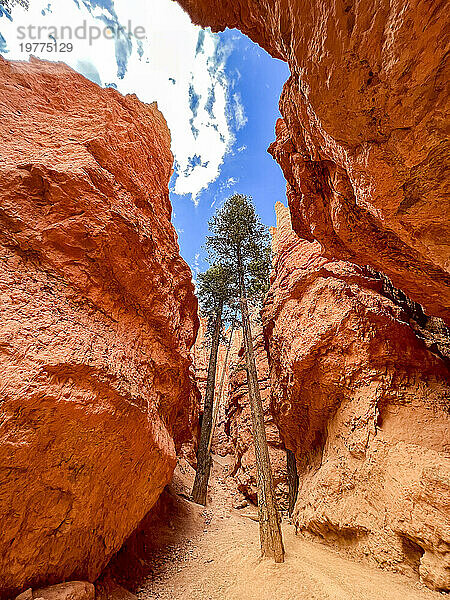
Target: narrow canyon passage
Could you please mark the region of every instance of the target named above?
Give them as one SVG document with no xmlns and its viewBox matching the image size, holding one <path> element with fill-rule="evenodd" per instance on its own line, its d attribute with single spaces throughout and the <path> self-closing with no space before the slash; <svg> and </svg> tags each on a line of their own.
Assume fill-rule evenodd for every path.
<svg viewBox="0 0 450 600">
<path fill-rule="evenodd" d="M 193 472 L 184 460 L 176 471 L 170 493 L 165 492 L 163 517 L 150 521 L 129 545 L 124 548 L 97 587 L 97 598 L 104 600 L 111 597 L 132 600 L 134 596 L 119 593 L 110 582 L 114 579 L 133 591 L 139 600 L 298 600 L 431 600 L 442 596 L 409 578 L 370 567 L 364 564 L 346 559 L 326 546 L 295 535 L 294 527 L 284 518 L 283 531 L 286 550 L 286 563 L 276 564 L 271 560 L 259 558 L 259 537 L 256 508 L 252 507 L 233 508 L 235 483 L 229 474 L 229 466 L 221 457 L 215 456 L 210 489 L 210 499 L 206 509 L 185 499 L 192 484 Z M 114 587 L 115 596 L 109 595 Z"/>
<path fill-rule="evenodd" d="M 450 592 L 450 204 L 448 193 L 448 17 L 442 0 L 145 0 L 0 0 L 0 600 L 432 600 Z M 78 42 L 66 54 L 48 25 L 69 33 Z M 17 43 L 24 31 L 33 32 L 42 24 L 46 42 Z M 89 39 L 76 38 L 78 27 L 88 27 Z M 278 512 L 281 516 L 286 559 L 283 550 Z"/>
</svg>

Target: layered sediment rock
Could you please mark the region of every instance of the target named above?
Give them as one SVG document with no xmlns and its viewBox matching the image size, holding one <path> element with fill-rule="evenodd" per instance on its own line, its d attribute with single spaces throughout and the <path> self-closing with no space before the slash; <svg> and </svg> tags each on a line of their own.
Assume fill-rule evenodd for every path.
<svg viewBox="0 0 450 600">
<path fill-rule="evenodd" d="M 33 60 L 29 63 L 10 63 L 0 58 L 0 244 L 0 292 L 1 306 L 0 339 L 0 512 L 3 520 L 0 535 L 0 596 L 69 579 L 95 580 L 104 565 L 157 500 L 175 468 L 175 449 L 190 436 L 196 418 L 197 396 L 189 352 L 198 329 L 197 306 L 189 268 L 180 257 L 168 197 L 168 183 L 172 170 L 169 130 L 156 105 L 144 105 L 134 96 L 123 97 L 112 89 L 103 90 L 64 65 Z"/>
<path fill-rule="evenodd" d="M 240 346 L 236 331 L 233 332 L 232 346 L 228 355 L 226 364 L 227 350 L 231 329 L 223 329 L 223 336 L 219 345 L 215 381 L 214 404 L 219 403 L 211 448 L 212 452 L 223 456 L 234 453 L 230 440 L 224 429 L 225 425 L 225 412 L 228 401 L 228 390 L 230 370 L 230 365 L 235 362 Z M 206 390 L 206 382 L 209 362 L 211 343 L 207 330 L 207 321 L 205 317 L 200 316 L 200 325 L 192 352 L 196 381 L 202 397 L 201 407 L 203 406 Z M 187 454 L 188 461 L 195 466 L 196 460 L 192 453 Z"/>
<path fill-rule="evenodd" d="M 218 411 L 218 416 L 211 448 L 212 453 L 228 459 L 230 468 L 229 472 L 234 482 L 232 486 L 252 502 L 257 503 L 257 474 L 253 438 L 251 411 L 248 393 L 246 363 L 244 355 L 242 335 L 241 329 L 234 329 L 227 364 L 225 360 L 231 329 L 224 331 L 223 340 L 219 348 L 216 379 L 215 402 L 219 402 L 219 393 L 223 370 L 225 369 L 222 394 Z M 252 317 L 252 328 L 259 385 L 263 403 L 269 451 L 279 505 L 283 509 L 287 508 L 286 452 L 270 411 L 270 383 L 269 368 L 261 323 L 253 310 Z M 193 352 L 196 377 L 203 397 L 206 385 L 206 375 L 209 357 L 209 345 L 206 339 L 206 321 L 200 317 L 200 326 Z M 188 458 L 192 464 L 192 455 L 188 455 Z"/>
<path fill-rule="evenodd" d="M 230 379 L 232 374 L 239 359 L 239 355 L 242 345 L 242 337 L 240 329 L 228 327 L 223 332 L 223 339 L 219 349 L 216 382 L 215 402 L 218 402 L 216 424 L 212 440 L 211 449 L 211 453 L 224 457 L 230 457 L 233 465 L 235 461 L 235 450 L 228 426 L 229 424 L 227 413 L 230 400 Z M 227 358 L 227 350 L 230 343 L 230 336 L 232 335 L 231 343 Z"/>
<path fill-rule="evenodd" d="M 217 0 L 178 0 L 196 22 L 217 31 L 227 27 L 240 29 L 274 56 L 288 62 L 292 73 L 283 91 L 280 107 L 283 118 L 277 125 L 277 140 L 269 149 L 281 165 L 287 180 L 287 192 L 294 230 L 304 239 L 320 241 L 328 256 L 371 266 L 389 276 L 395 285 L 426 307 L 428 313 L 450 320 L 449 244 L 450 237 L 447 177 L 449 149 L 446 127 L 448 104 L 448 46 L 446 4 L 440 1 L 372 0 L 332 2 L 295 0 L 235 0 L 224 2 Z"/>
<path fill-rule="evenodd" d="M 207 329 L 207 319 L 201 315 L 199 319 L 200 324 L 194 346 L 192 350 L 192 358 L 197 386 L 200 392 L 200 415 L 202 415 L 206 389 L 207 377 L 211 346 L 211 341 Z M 219 391 L 225 360 L 226 348 L 224 343 L 220 343 L 218 351 L 217 366 L 215 381 L 215 388 L 214 403 L 220 402 L 220 413 L 215 430 L 214 439 L 217 439 L 218 431 L 220 430 L 222 444 L 219 444 L 220 451 L 226 453 L 225 447 L 226 441 L 223 437 L 223 418 L 222 420 L 224 402 L 226 402 L 226 384 L 228 380 L 228 367 L 225 371 L 225 377 L 222 397 L 219 401 Z M 196 441 L 200 436 L 200 424 L 197 433 L 194 437 L 193 443 L 184 446 L 182 454 L 195 469 L 197 460 L 196 456 L 197 448 Z M 213 452 L 219 449 L 214 447 Z"/>
<path fill-rule="evenodd" d="M 385 282 L 370 269 L 345 261 L 331 260 L 324 256 L 319 243 L 302 240 L 292 231 L 288 209 L 277 203 L 277 228 L 273 230 L 274 273 L 263 315 L 271 365 L 272 411 L 284 442 L 296 454 L 300 484 L 294 519 L 298 530 L 311 533 L 358 557 L 366 557 L 382 566 L 408 572 L 418 572 L 425 584 L 444 591 L 450 588 L 450 521 L 449 406 L 450 394 L 448 362 L 442 355 L 445 345 L 438 347 L 430 341 L 437 329 L 428 330 L 428 318 L 392 288 L 387 291 Z M 448 330 L 442 325 L 439 336 L 450 338 Z"/>
<path fill-rule="evenodd" d="M 226 365 L 225 361 L 231 330 L 224 330 L 223 340 L 219 347 L 216 378 L 215 403 L 219 402 L 218 414 L 211 447 L 212 454 L 226 458 L 229 462 L 229 473 L 233 480 L 232 489 L 236 489 L 248 499 L 256 504 L 257 498 L 257 475 L 253 439 L 251 412 L 248 393 L 246 365 L 243 350 L 242 331 L 235 328 Z M 269 369 L 261 325 L 253 312 L 252 319 L 252 329 L 254 336 L 254 346 L 260 390 L 263 401 L 270 456 L 279 503 L 282 508 L 286 508 L 287 491 L 286 472 L 286 454 L 276 426 L 270 411 L 270 388 Z M 206 321 L 200 317 L 200 326 L 193 352 L 193 357 L 197 381 L 204 397 L 209 356 L 209 344 L 206 338 Z M 194 465 L 192 453 L 186 453 L 189 462 Z M 224 374 L 222 395 L 219 400 L 220 385 Z"/>
</svg>

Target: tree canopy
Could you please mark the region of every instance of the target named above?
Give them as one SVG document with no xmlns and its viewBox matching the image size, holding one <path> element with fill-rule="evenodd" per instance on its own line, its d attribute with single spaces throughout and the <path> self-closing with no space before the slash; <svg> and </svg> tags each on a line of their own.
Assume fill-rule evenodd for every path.
<svg viewBox="0 0 450 600">
<path fill-rule="evenodd" d="M 220 313 L 222 320 L 228 320 L 236 294 L 234 287 L 234 278 L 229 266 L 220 264 L 216 262 L 204 273 L 200 273 L 197 277 L 197 294 L 199 301 L 202 315 L 207 318 L 208 324 L 208 333 L 211 333 L 216 317 Z"/>
<path fill-rule="evenodd" d="M 271 264 L 270 239 L 267 228 L 262 223 L 256 213 L 251 197 L 240 194 L 235 194 L 226 200 L 209 222 L 209 228 L 211 235 L 207 237 L 206 246 L 211 259 L 230 271 L 232 279 L 232 285 L 230 289 L 236 299 L 238 292 L 238 262 L 240 259 L 244 277 L 245 285 L 249 298 L 254 302 L 262 299 L 268 289 Z"/>
</svg>

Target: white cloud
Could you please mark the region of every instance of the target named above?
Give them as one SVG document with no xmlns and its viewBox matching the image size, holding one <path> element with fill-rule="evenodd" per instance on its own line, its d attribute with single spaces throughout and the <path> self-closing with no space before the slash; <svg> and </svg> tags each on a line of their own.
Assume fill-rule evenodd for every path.
<svg viewBox="0 0 450 600">
<path fill-rule="evenodd" d="M 233 187 L 239 182 L 239 178 L 231 177 L 230 177 L 224 181 L 222 181 L 218 187 L 216 194 L 214 196 L 212 203 L 210 204 L 210 208 L 213 208 L 216 203 L 223 192 Z"/>
<path fill-rule="evenodd" d="M 248 120 L 245 113 L 240 94 L 237 92 L 233 94 L 234 106 L 234 114 L 235 118 L 236 126 L 238 130 L 245 126 Z"/>
<path fill-rule="evenodd" d="M 70 25 L 74 28 L 85 20 L 88 26 L 105 26 L 105 18 L 121 23 L 127 28 L 130 22 L 132 31 L 139 26 L 145 28 L 146 39 L 141 40 L 123 35 L 115 40 L 100 38 L 89 44 L 88 40 L 73 39 L 73 52 L 62 54 L 32 52 L 37 56 L 50 60 L 61 60 L 103 85 L 113 84 L 122 93 L 135 93 L 144 103 L 156 100 L 168 123 L 172 137 L 172 147 L 177 175 L 173 183 L 173 191 L 179 194 L 191 194 L 194 201 L 198 200 L 198 194 L 218 177 L 225 154 L 230 150 L 234 140 L 231 121 L 239 128 L 245 124 L 246 119 L 240 96 L 236 93 L 230 94 L 231 85 L 226 75 L 225 64 L 231 49 L 219 44 L 218 36 L 193 25 L 177 3 L 170 0 L 114 0 L 112 12 L 98 7 L 90 8 L 88 0 L 78 0 L 79 6 L 72 0 L 33 0 L 27 12 L 19 4 L 13 8 L 13 23 L 4 18 L 0 19 L 0 29 L 9 51 L 4 57 L 12 59 L 27 59 L 29 54 L 19 47 L 19 43 L 32 40 L 18 40 L 16 30 L 19 25 L 52 26 Z"/>
<path fill-rule="evenodd" d="M 200 266 L 199 261 L 200 257 L 200 253 L 196 253 L 194 259 L 194 264 L 190 265 L 193 276 L 193 281 L 196 282 L 196 277 L 200 272 Z"/>
<path fill-rule="evenodd" d="M 236 185 L 239 181 L 239 179 L 234 177 L 230 177 L 225 181 L 223 181 L 220 185 L 218 189 L 219 194 L 225 190 L 230 188 Z"/>
</svg>

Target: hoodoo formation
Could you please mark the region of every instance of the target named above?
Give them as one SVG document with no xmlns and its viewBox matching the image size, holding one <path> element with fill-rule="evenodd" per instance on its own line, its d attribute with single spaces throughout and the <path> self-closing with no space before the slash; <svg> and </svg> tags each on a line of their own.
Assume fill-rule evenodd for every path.
<svg viewBox="0 0 450 600">
<path fill-rule="evenodd" d="M 180 254 L 168 191 L 174 167 L 169 128 L 157 106 L 94 84 L 64 64 L 31 58 L 29 62 L 0 61 L 0 599 L 34 600 L 184 600 L 270 600 L 328 598 L 332 600 L 430 600 L 450 590 L 450 306 L 447 106 L 448 100 L 448 45 L 446 4 L 440 0 L 178 0 L 196 24 L 218 31 L 235 27 L 291 69 L 280 99 L 281 118 L 274 123 L 275 139 L 268 149 L 286 178 L 287 206 L 277 201 L 271 264 L 268 233 L 248 196 L 230 191 L 239 179 L 227 176 L 208 197 L 209 210 L 217 203 L 206 243 L 212 274 L 203 290 Z M 225 77 L 214 37 L 208 58 L 204 34 L 188 22 L 195 52 L 201 58 L 186 78 L 192 140 L 198 135 L 198 103 L 212 116 L 217 82 Z M 215 403 L 220 399 L 216 429 L 208 439 L 217 405 L 202 415 L 210 358 L 207 319 L 216 317 L 216 342 L 222 336 L 215 373 Z M 286 450 L 298 472 L 298 494 L 292 516 L 287 518 Z M 202 99 L 191 84 L 199 68 L 220 73 Z M 198 474 L 210 472 L 208 494 L 192 495 L 196 464 Z M 184 174 L 209 163 L 194 150 Z M 237 325 L 227 364 L 225 358 L 232 317 Z M 284 513 L 281 532 L 273 495 Z M 168 90 L 179 90 L 177 79 L 169 76 Z M 219 132 L 215 119 L 199 126 Z M 187 221 L 194 238 L 202 228 Z M 260 550 L 280 564 L 260 559 Z M 246 305 L 259 308 L 248 318 Z M 139 60 L 148 57 L 138 43 Z M 232 156 L 237 162 L 245 143 Z"/>
<path fill-rule="evenodd" d="M 191 435 L 196 420 L 198 395 L 192 378 L 190 352 L 198 328 L 197 306 L 190 270 L 180 256 L 171 217 L 167 186 L 172 170 L 169 130 L 156 105 L 144 105 L 132 96 L 123 97 L 112 89 L 101 89 L 61 63 L 10 63 L 0 58 L 1 151 L 0 176 L 1 262 L 1 342 L 0 513 L 3 519 L 0 537 L 0 585 L 2 597 L 10 597 L 14 591 L 77 578 L 93 581 L 158 498 L 171 477 L 176 461 L 176 448 Z"/>
<path fill-rule="evenodd" d="M 292 0 L 178 0 L 197 24 L 219 31 L 227 27 L 239 29 L 275 57 L 288 62 L 291 72 L 280 101 L 281 120 L 277 123 L 277 139 L 270 150 L 281 166 L 287 181 L 287 193 L 294 231 L 308 241 L 319 240 L 328 256 L 371 266 L 387 275 L 397 287 L 425 307 L 428 313 L 450 321 L 450 295 L 449 256 L 450 234 L 448 205 L 446 199 L 449 148 L 446 128 L 448 101 L 448 46 L 446 4 L 438 0 L 427 1 L 347 0 L 336 2 Z"/>
</svg>

